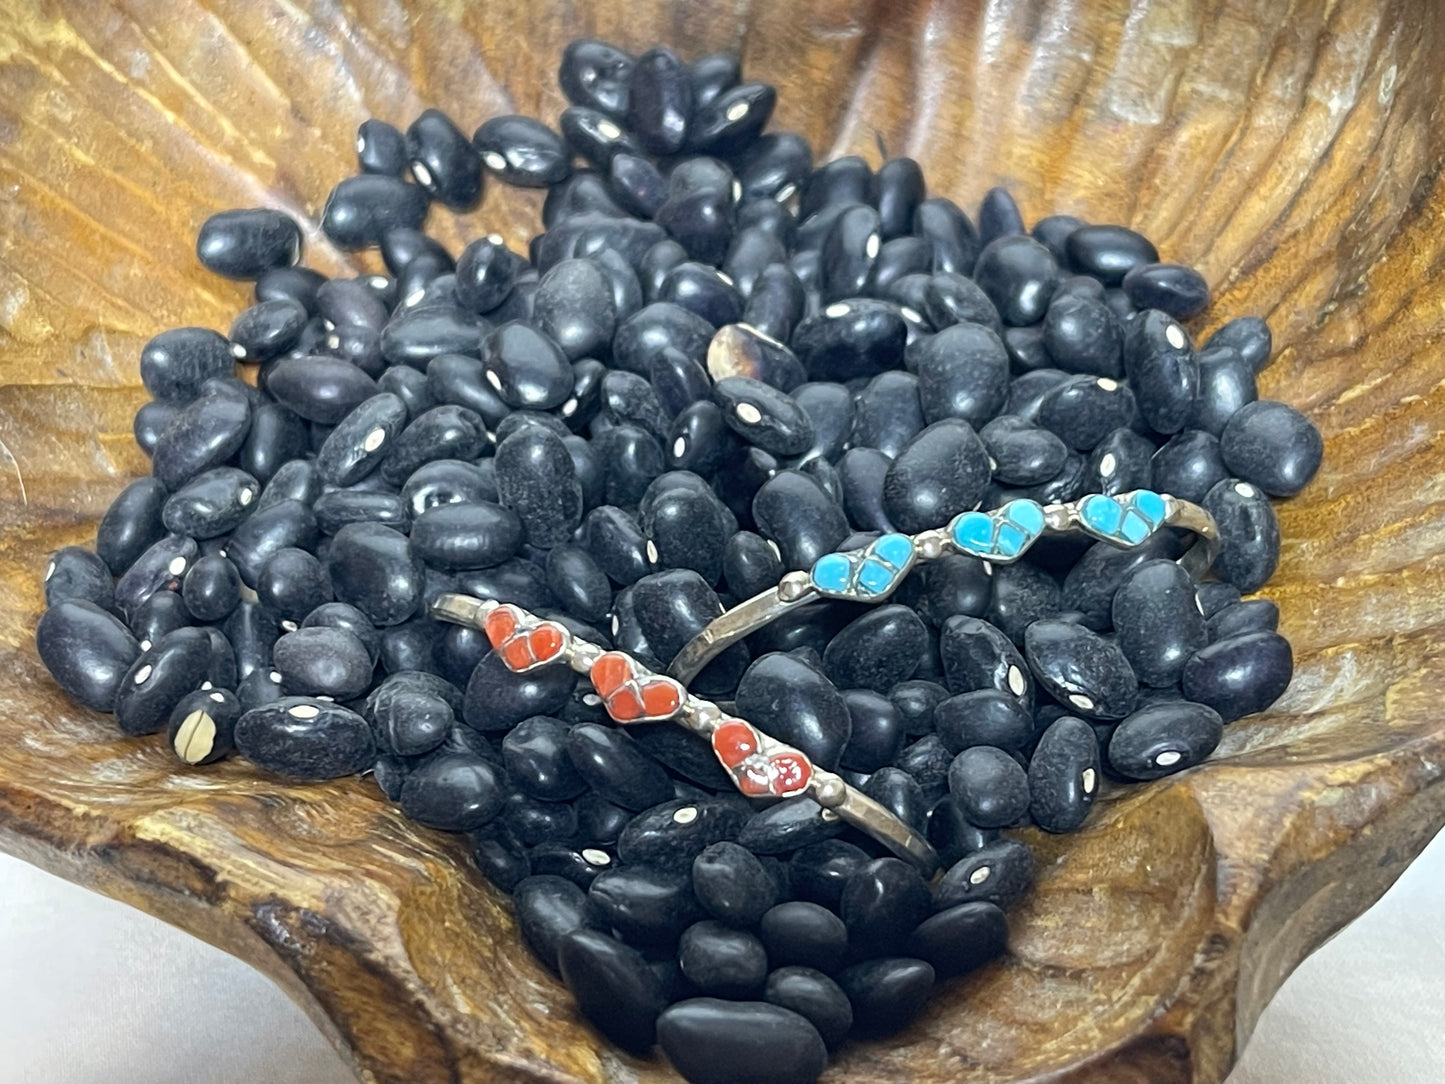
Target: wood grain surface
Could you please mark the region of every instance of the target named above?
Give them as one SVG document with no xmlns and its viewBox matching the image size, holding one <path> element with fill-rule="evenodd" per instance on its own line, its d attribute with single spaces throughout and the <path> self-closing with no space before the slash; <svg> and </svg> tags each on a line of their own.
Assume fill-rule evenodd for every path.
<svg viewBox="0 0 1445 1084">
<path fill-rule="evenodd" d="M 1281 349 L 1260 390 L 1305 409 L 1325 433 L 1326 463 L 1312 486 L 1279 508 L 1285 548 L 1271 596 L 1299 659 L 1295 683 L 1273 713 L 1231 726 L 1215 760 L 1181 778 L 1109 796 L 1079 836 L 1041 839 L 1039 890 L 1011 916 L 1011 952 L 1003 962 L 946 988 L 898 1041 L 850 1045 L 824 1078 L 834 1082 L 1214 1084 L 1223 1078 L 1268 998 L 1308 951 L 1374 901 L 1445 820 L 1445 555 L 1445 276 L 1444 12 L 1434 0 L 1089 0 L 803 0 L 763 3 L 321 0 L 11 0 L 0 8 L 0 847 L 167 919 L 249 961 L 283 985 L 369 1081 L 658 1082 L 677 1079 L 664 1062 L 621 1056 L 580 1022 L 566 993 L 521 948 L 505 901 L 472 870 L 460 841 L 408 825 L 367 780 L 287 786 L 239 761 L 181 770 L 158 739 L 121 740 L 105 720 L 63 700 L 31 647 L 46 552 L 88 542 L 111 496 L 148 465 L 131 440 L 139 346 L 158 329 L 188 323 L 225 329 L 248 294 L 200 269 L 191 248 L 203 218 L 227 206 L 281 206 L 306 224 L 309 263 L 328 273 L 373 264 L 329 249 L 315 228 L 328 188 L 353 169 L 355 125 L 372 114 L 401 125 L 436 104 L 466 127 L 512 109 L 556 120 L 556 60 L 569 38 L 590 33 L 639 49 L 663 40 L 686 54 L 740 49 L 747 73 L 780 86 L 775 126 L 803 131 L 823 153 L 909 153 L 924 164 L 932 189 L 970 206 L 995 182 L 1009 185 L 1030 219 L 1055 210 L 1141 228 L 1168 258 L 1200 266 L 1218 298 L 1196 332 L 1245 312 L 1266 315 Z M 430 225 L 450 247 L 494 229 L 520 245 L 536 228 L 540 197 L 492 186 L 479 213 L 462 220 L 434 208 Z"/>
</svg>

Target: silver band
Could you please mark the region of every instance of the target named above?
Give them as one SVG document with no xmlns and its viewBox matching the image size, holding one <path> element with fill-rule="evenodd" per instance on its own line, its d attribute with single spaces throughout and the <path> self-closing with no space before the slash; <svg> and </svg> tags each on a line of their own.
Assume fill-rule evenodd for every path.
<svg viewBox="0 0 1445 1084">
<path fill-rule="evenodd" d="M 516 673 L 547 665 L 562 662 L 591 680 L 608 715 L 621 724 L 671 721 L 707 739 L 726 772 L 743 795 L 759 798 L 809 797 L 822 807 L 824 818 L 839 818 L 863 831 L 930 876 L 939 868 L 939 858 L 927 840 L 880 804 L 857 791 L 835 773 L 814 766 L 806 754 L 757 730 L 753 725 L 726 712 L 719 705 L 690 694 L 678 680 L 652 672 L 623 653 L 577 639 L 560 623 L 544 620 L 516 606 L 454 593 L 440 595 L 430 608 L 434 618 L 483 630 L 505 664 Z"/>
<path fill-rule="evenodd" d="M 719 653 L 787 613 L 822 597 L 875 603 L 887 599 L 917 563 L 960 553 L 995 563 L 1016 562 L 1041 535 L 1077 532 L 1123 547 L 1138 546 L 1161 528 L 1180 528 L 1193 532 L 1198 539 L 1177 562 L 1197 580 L 1211 567 L 1219 547 L 1219 530 L 1210 512 L 1192 502 L 1142 489 L 1114 496 L 1091 494 L 1067 503 L 1044 505 L 1023 498 L 989 512 L 967 512 L 955 517 L 948 526 L 910 536 L 889 532 L 860 550 L 824 555 L 809 572 L 788 572 L 776 586 L 737 605 L 714 620 L 680 650 L 668 668 L 668 675 L 687 686 Z"/>
</svg>

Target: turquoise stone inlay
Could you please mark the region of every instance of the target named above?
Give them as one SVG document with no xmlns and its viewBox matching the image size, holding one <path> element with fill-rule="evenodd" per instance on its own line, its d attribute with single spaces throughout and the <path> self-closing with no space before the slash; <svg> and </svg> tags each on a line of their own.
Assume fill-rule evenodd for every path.
<svg viewBox="0 0 1445 1084">
<path fill-rule="evenodd" d="M 1013 560 L 1022 554 L 1044 529 L 1045 521 L 1043 510 L 1037 502 L 1027 499 L 1016 499 L 991 512 L 967 512 L 956 517 L 948 529 L 952 541 L 962 552 L 993 560 Z"/>
<path fill-rule="evenodd" d="M 1079 507 L 1079 519 L 1095 536 L 1118 544 L 1131 546 L 1140 544 L 1165 521 L 1167 510 L 1163 496 L 1148 490 L 1137 490 L 1114 497 L 1096 494 L 1084 497 Z"/>
<path fill-rule="evenodd" d="M 899 533 L 887 533 L 860 550 L 825 555 L 816 561 L 810 573 L 812 584 L 819 593 L 835 597 L 877 599 L 890 593 L 911 567 L 915 558 L 915 548 L 912 539 Z"/>
</svg>

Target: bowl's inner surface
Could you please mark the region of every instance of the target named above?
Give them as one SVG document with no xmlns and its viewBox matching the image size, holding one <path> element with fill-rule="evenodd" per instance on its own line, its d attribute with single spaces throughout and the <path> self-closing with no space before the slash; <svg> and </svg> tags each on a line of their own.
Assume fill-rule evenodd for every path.
<svg viewBox="0 0 1445 1084">
<path fill-rule="evenodd" d="M 1030 220 L 1054 211 L 1133 225 L 1155 240 L 1165 259 L 1198 265 L 1217 296 L 1195 333 L 1247 312 L 1267 316 L 1279 351 L 1260 388 L 1307 411 L 1327 438 L 1324 468 L 1302 495 L 1279 506 L 1285 555 L 1270 587 L 1298 659 L 1296 683 L 1275 712 L 1231 726 L 1215 763 L 1179 784 L 1137 789 L 1103 805 L 1082 835 L 1042 842 L 1040 891 L 1013 916 L 1013 956 L 942 994 L 903 1043 L 853 1046 L 840 1063 L 851 1080 L 1014 1080 L 1062 1068 L 1134 1036 L 1189 982 L 1222 905 L 1276 859 L 1275 845 L 1328 819 L 1299 796 L 1359 784 L 1437 740 L 1441 661 L 1441 392 L 1438 167 L 1442 153 L 1440 13 L 1431 2 L 1025 3 L 566 4 L 298 6 L 69 3 L 0 10 L 0 672 L 0 841 L 258 958 L 260 939 L 280 955 L 261 962 L 370 1058 L 384 1045 L 417 1074 L 437 1065 L 530 1067 L 562 1079 L 667 1079 L 669 1070 L 602 1051 L 573 1014 L 568 996 L 521 951 L 503 902 L 468 866 L 461 843 L 408 826 L 368 781 L 287 786 L 236 760 L 201 771 L 177 767 L 159 740 L 120 740 L 105 721 L 63 700 L 31 648 L 45 552 L 68 543 L 91 544 L 96 520 L 124 481 L 149 469 L 130 436 L 140 344 L 162 328 L 188 323 L 226 329 L 248 291 L 202 272 L 191 249 L 199 222 L 222 207 L 268 205 L 289 209 L 307 228 L 307 262 L 328 274 L 378 263 L 332 250 L 314 227 L 329 186 L 353 170 L 355 125 L 372 114 L 400 125 L 435 104 L 466 128 L 510 110 L 556 120 L 556 61 L 567 39 L 589 33 L 638 49 L 663 40 L 687 55 L 739 48 L 747 74 L 779 84 L 775 127 L 806 133 L 820 156 L 908 154 L 922 162 L 932 190 L 971 208 L 991 184 L 1006 183 Z M 481 211 L 461 220 L 436 207 L 430 224 L 451 249 L 494 229 L 519 246 L 539 227 L 540 196 L 492 184 Z M 407 1006 L 383 1026 L 355 1007 L 369 999 Z M 1367 822 L 1375 806 L 1341 801 L 1333 826 Z M 1258 853 L 1232 849 L 1245 836 L 1263 841 Z"/>
</svg>

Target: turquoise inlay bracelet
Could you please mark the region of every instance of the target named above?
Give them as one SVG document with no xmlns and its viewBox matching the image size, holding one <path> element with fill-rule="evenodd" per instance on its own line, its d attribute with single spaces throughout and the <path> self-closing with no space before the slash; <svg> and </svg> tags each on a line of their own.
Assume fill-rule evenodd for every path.
<svg viewBox="0 0 1445 1084">
<path fill-rule="evenodd" d="M 1099 540 L 1123 547 L 1138 546 L 1163 527 L 1191 530 L 1199 539 L 1178 561 L 1195 579 L 1204 576 L 1220 547 L 1218 529 L 1213 517 L 1198 505 L 1172 496 L 1141 489 L 1117 495 L 1090 494 L 1072 502 L 1044 505 L 1027 498 L 1014 499 L 991 511 L 972 511 L 959 514 L 946 526 L 910 535 L 893 532 L 883 534 L 863 548 L 821 556 L 808 572 L 790 572 L 774 587 L 724 612 L 680 650 L 667 673 L 687 685 L 720 652 L 787 612 L 821 597 L 874 603 L 888 598 L 917 563 L 952 554 L 971 555 L 992 563 L 1010 563 L 1020 558 L 1042 534 L 1080 531 Z"/>
</svg>

